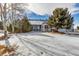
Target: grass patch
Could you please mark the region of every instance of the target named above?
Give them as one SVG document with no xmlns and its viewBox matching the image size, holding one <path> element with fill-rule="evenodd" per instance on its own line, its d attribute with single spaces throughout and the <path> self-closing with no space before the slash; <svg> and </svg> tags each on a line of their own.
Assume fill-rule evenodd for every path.
<svg viewBox="0 0 79 59">
<path fill-rule="evenodd" d="M 0 45 L 0 56 L 6 56 L 13 55 L 15 50 L 11 48 L 7 47 L 4 45 Z"/>
</svg>

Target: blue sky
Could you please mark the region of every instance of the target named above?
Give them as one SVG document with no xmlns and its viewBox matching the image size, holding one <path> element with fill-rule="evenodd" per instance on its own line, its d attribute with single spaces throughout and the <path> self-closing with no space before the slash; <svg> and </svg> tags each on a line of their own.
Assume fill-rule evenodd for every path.
<svg viewBox="0 0 79 59">
<path fill-rule="evenodd" d="M 75 25 L 79 25 L 79 13 L 76 14 L 71 16 L 75 17 L 74 18 L 74 23 Z"/>
<path fill-rule="evenodd" d="M 75 26 L 74 26 L 75 28 L 78 24 L 79 26 L 79 3 L 28 3 L 28 7 L 27 8 L 33 12 L 38 15 L 38 19 L 39 17 L 40 19 L 42 15 L 45 17 L 44 15 L 51 15 L 53 10 L 56 8 L 68 8 L 69 12 L 71 13 L 74 18 L 74 22 Z M 31 17 L 34 18 L 35 18 L 34 14 L 33 16 L 29 17 L 31 18 Z M 43 17 L 42 18 L 43 20 Z M 37 17 L 36 17 L 36 18 L 37 18 Z"/>
<path fill-rule="evenodd" d="M 75 3 L 75 5 L 73 7 L 78 9 L 72 12 L 73 13 L 75 13 L 71 15 L 74 17 L 74 21 L 75 27 L 79 25 L 79 3 Z"/>
</svg>

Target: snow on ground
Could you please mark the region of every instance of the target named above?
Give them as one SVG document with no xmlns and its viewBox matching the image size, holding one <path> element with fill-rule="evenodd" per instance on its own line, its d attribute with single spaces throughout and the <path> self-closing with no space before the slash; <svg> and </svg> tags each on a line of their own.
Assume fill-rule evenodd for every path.
<svg viewBox="0 0 79 59">
<path fill-rule="evenodd" d="M 19 54 L 16 55 L 34 56 L 37 56 L 35 55 L 40 56 L 44 55 L 47 56 L 45 55 L 50 56 L 55 56 L 53 55 L 58 56 L 69 56 L 76 55 L 77 56 L 78 55 L 79 57 L 79 37 L 77 36 L 78 37 L 74 36 L 74 37 L 69 35 L 63 34 L 65 35 L 53 34 L 55 33 L 50 34 L 52 33 L 42 32 L 28 32 L 30 33 L 25 33 L 15 34 L 9 38 L 9 39 L 5 41 L 5 40 L 0 41 L 0 44 L 5 44 L 5 46 L 7 42 L 8 43 L 11 45 L 16 44 L 20 47 L 15 51 Z"/>
<path fill-rule="evenodd" d="M 2 33 L 0 33 L 0 36 L 5 35 Z"/>
<path fill-rule="evenodd" d="M 27 52 L 27 49 L 25 50 L 25 48 L 24 45 L 20 41 L 15 35 L 11 36 L 8 40 L 2 40 L 0 41 L 0 45 L 11 45 L 12 47 L 13 45 L 19 46 L 19 48 L 16 51 L 18 55 L 23 55 L 23 53 L 20 52 L 23 52 L 25 50 L 26 56 L 28 52 Z M 27 53 L 26 52 L 27 52 Z"/>
<path fill-rule="evenodd" d="M 77 45 L 75 46 L 79 45 L 79 36 L 78 34 L 76 38 L 76 35 L 70 36 L 72 35 L 65 35 L 67 34 L 63 35 L 56 34 L 46 33 L 48 34 L 44 33 L 42 34 L 53 36 L 56 38 L 54 39 L 60 40 L 62 42 L 73 45 Z"/>
</svg>

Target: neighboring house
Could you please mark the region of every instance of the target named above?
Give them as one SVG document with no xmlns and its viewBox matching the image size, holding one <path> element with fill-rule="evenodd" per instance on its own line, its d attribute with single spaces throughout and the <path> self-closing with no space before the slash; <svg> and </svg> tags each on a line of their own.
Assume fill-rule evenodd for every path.
<svg viewBox="0 0 79 59">
<path fill-rule="evenodd" d="M 48 26 L 47 21 L 48 20 L 29 20 L 29 21 L 32 26 L 32 31 L 42 31 L 47 32 L 51 31 L 51 28 Z"/>
</svg>

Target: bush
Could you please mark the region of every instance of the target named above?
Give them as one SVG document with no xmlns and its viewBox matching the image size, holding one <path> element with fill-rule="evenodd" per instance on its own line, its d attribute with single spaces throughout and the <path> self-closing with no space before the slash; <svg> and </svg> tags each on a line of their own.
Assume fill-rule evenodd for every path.
<svg viewBox="0 0 79 59">
<path fill-rule="evenodd" d="M 22 20 L 19 20 L 15 21 L 14 29 L 14 33 L 26 32 L 30 32 L 31 30 L 31 25 L 28 20 L 28 19 L 24 17 Z M 10 24 L 8 28 L 7 26 L 7 30 L 10 32 L 12 32 L 12 25 Z"/>
<path fill-rule="evenodd" d="M 3 24 L 0 20 L 0 29 L 3 30 Z"/>
<path fill-rule="evenodd" d="M 23 24 L 21 26 L 22 32 L 27 32 L 31 31 L 31 26 L 27 19 L 25 18 L 21 20 L 21 24 Z"/>
<path fill-rule="evenodd" d="M 15 51 L 14 49 L 10 49 L 10 48 L 4 45 L 0 45 L 0 56 L 6 56 L 13 55 Z"/>
<path fill-rule="evenodd" d="M 79 26 L 77 26 L 78 31 L 79 30 Z"/>
<path fill-rule="evenodd" d="M 10 32 L 12 32 L 12 28 L 11 23 L 8 28 L 7 26 L 7 30 Z"/>
</svg>

